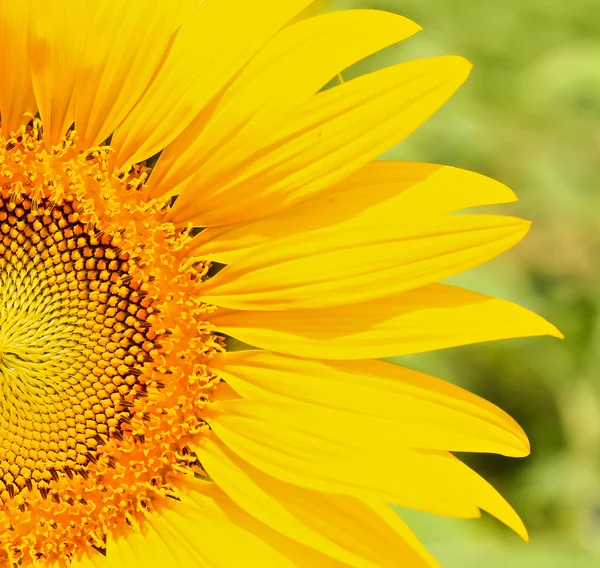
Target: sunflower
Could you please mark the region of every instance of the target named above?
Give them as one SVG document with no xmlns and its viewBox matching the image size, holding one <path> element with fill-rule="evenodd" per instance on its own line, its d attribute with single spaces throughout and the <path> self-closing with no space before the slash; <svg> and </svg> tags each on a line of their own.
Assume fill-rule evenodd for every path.
<svg viewBox="0 0 600 568">
<path fill-rule="evenodd" d="M 0 3 L 0 503 L 0 567 L 281 566 L 425 567 L 438 565 L 388 503 L 453 517 L 477 517 L 484 509 L 526 538 L 523 522 L 495 490 L 451 453 L 471 451 L 524 457 L 530 449 L 525 434 L 511 418 L 491 404 L 442 380 L 377 359 L 511 337 L 559 333 L 551 324 L 517 305 L 436 282 L 486 261 L 519 242 L 530 224 L 516 218 L 453 212 L 475 206 L 514 201 L 515 195 L 504 185 L 469 171 L 429 164 L 373 160 L 415 129 L 442 105 L 468 76 L 470 64 L 459 57 L 437 57 L 395 65 L 323 90 L 330 80 L 354 62 L 414 34 L 421 28 L 401 16 L 375 10 L 353 10 L 299 18 L 311 0 L 190 0 L 155 2 L 148 0 L 34 0 Z"/>
</svg>

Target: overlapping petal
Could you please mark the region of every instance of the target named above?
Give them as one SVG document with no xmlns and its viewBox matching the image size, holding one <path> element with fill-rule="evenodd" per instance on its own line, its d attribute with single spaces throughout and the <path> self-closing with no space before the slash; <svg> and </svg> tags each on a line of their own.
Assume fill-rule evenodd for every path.
<svg viewBox="0 0 600 568">
<path fill-rule="evenodd" d="M 169 53 L 160 69 L 136 106 L 116 131 L 111 144 L 117 152 L 115 160 L 119 166 L 140 161 L 153 155 L 174 140 L 192 121 L 196 120 L 211 101 L 270 38 L 291 19 L 310 4 L 313 0 L 261 0 L 257 2 L 248 2 L 244 0 L 205 0 L 178 30 Z"/>
<path fill-rule="evenodd" d="M 364 438 L 338 437 L 339 431 L 324 429 L 295 414 L 291 405 L 240 400 L 212 403 L 203 413 L 216 436 L 234 452 L 260 470 L 285 482 L 315 490 L 393 503 L 442 515 L 467 518 L 479 516 L 479 508 L 488 511 L 525 538 L 527 534 L 522 522 L 514 511 L 491 486 L 464 464 L 447 452 L 430 450 L 415 450 L 397 447 L 383 455 L 379 451 L 376 436 L 372 437 L 372 445 L 366 444 Z M 210 437 L 203 437 L 199 442 L 199 449 L 210 442 Z"/>
<path fill-rule="evenodd" d="M 388 523 L 385 516 L 378 514 L 379 508 L 375 509 L 355 498 L 312 491 L 286 483 L 263 473 L 234 454 L 215 437 L 203 442 L 197 453 L 203 465 L 216 484 L 247 512 L 275 530 L 346 564 L 358 568 L 395 567 L 399 557 L 410 566 L 438 566 L 420 545 L 406 526 Z"/>
<path fill-rule="evenodd" d="M 81 147 L 85 148 L 97 145 L 106 140 L 129 112 L 142 94 L 165 56 L 170 38 L 186 10 L 191 10 L 191 2 L 187 0 L 178 0 L 157 3 L 150 0 L 114 0 L 109 2 L 101 2 L 90 24 L 85 39 L 84 49 L 78 69 L 74 87 L 75 95 L 74 105 L 76 126 Z"/>
<path fill-rule="evenodd" d="M 31 67 L 33 86 L 38 109 L 44 125 L 45 137 L 50 144 L 57 144 L 74 120 L 74 92 L 77 76 L 82 59 L 86 38 L 90 30 L 90 24 L 99 9 L 99 3 L 88 0 L 65 0 L 58 3 L 41 0 L 30 0 L 30 12 L 28 38 L 28 56 Z"/>
<path fill-rule="evenodd" d="M 249 565 L 261 565 L 292 568 L 294 564 L 251 531 L 252 519 L 227 499 L 214 485 L 197 481 L 197 491 L 190 486 L 182 501 L 165 502 L 158 512 L 149 516 L 139 529 L 127 529 L 116 533 L 107 543 L 107 556 L 115 568 L 140 568 L 152 565 L 171 566 L 192 566 L 211 567 Z M 226 507 L 237 515 L 238 519 L 232 517 Z M 182 483 L 182 489 L 189 487 Z"/>
<path fill-rule="evenodd" d="M 433 284 L 378 300 L 351 306 L 304 310 L 262 311 L 220 310 L 210 317 L 211 322 L 221 331 L 250 345 L 296 356 L 330 359 L 357 359 L 390 357 L 507 338 L 546 335 L 562 337 L 556 328 L 539 316 L 513 303 L 442 284 Z"/>
<path fill-rule="evenodd" d="M 412 61 L 380 70 L 320 93 L 290 113 L 287 121 L 277 115 L 272 122 L 264 121 L 259 142 L 253 132 L 247 137 L 242 133 L 236 138 L 237 152 L 230 148 L 213 154 L 187 183 L 185 189 L 165 217 L 179 226 L 189 222 L 202 226 L 217 226 L 245 222 L 272 215 L 321 192 L 354 172 L 411 133 L 440 107 L 466 79 L 471 67 L 463 58 L 449 56 Z"/>
<path fill-rule="evenodd" d="M 108 563 L 110 562 L 105 555 L 92 549 L 92 551 L 86 551 L 87 553 L 72 559 L 71 564 L 72 568 L 119 568 L 118 565 Z M 58 563 L 48 566 L 46 563 L 42 568 L 60 568 L 60 564 Z"/>
<path fill-rule="evenodd" d="M 22 123 L 25 113 L 35 113 L 36 105 L 30 73 L 30 66 L 27 43 L 29 20 L 29 2 L 1 2 L 0 7 L 0 67 L 1 71 L 0 86 L 0 109 L 2 132 L 6 136 L 17 129 Z"/>
<path fill-rule="evenodd" d="M 279 214 L 252 222 L 235 225 L 206 228 L 189 243 L 187 255 L 192 258 L 207 259 L 228 264 L 250 253 L 260 246 L 291 235 L 304 234 L 326 227 L 340 224 L 376 222 L 383 223 L 395 222 L 401 224 L 407 219 L 424 218 L 477 206 L 515 201 L 516 197 L 512 190 L 499 182 L 476 173 L 456 168 L 432 164 L 388 161 L 375 161 L 369 163 L 347 178 L 328 189 L 324 195 L 292 207 Z"/>
<path fill-rule="evenodd" d="M 224 517 L 236 528 L 247 531 L 277 553 L 284 556 L 286 560 L 285 567 L 290 563 L 297 568 L 311 568 L 317 566 L 325 568 L 344 568 L 345 565 L 293 539 L 288 538 L 280 532 L 272 529 L 245 511 L 222 491 L 216 484 L 204 482 L 200 480 L 188 479 L 179 484 L 179 492 L 182 499 L 210 512 L 218 519 Z M 266 555 L 261 563 L 266 563 L 270 558 Z M 279 562 L 272 564 L 277 567 L 281 565 Z M 223 565 L 215 563 L 216 567 Z"/>
<path fill-rule="evenodd" d="M 337 306 L 376 300 L 443 279 L 483 263 L 512 247 L 526 234 L 530 224 L 517 218 L 479 215 L 448 215 L 439 217 L 407 219 L 391 224 L 375 218 L 369 222 L 334 225 L 307 233 L 301 233 L 271 242 L 227 267 L 205 284 L 201 291 L 204 300 L 223 307 L 250 310 L 280 310 Z"/>
<path fill-rule="evenodd" d="M 194 174 L 213 153 L 241 152 L 237 138 L 242 132 L 246 140 L 259 140 L 263 133 L 265 119 L 272 123 L 275 116 L 283 116 L 286 110 L 293 109 L 313 95 L 340 71 L 361 59 L 381 49 L 408 37 L 421 28 L 406 18 L 387 12 L 372 10 L 348 10 L 330 13 L 301 21 L 281 31 L 254 57 L 229 86 L 206 124 L 193 123 L 163 152 L 150 181 L 151 196 L 162 195 L 166 192 L 177 193 L 179 184 Z"/>
<path fill-rule="evenodd" d="M 526 435 L 513 419 L 494 405 L 454 385 L 428 375 L 393 364 L 375 360 L 333 361 L 296 358 L 260 350 L 248 350 L 222 354 L 211 361 L 211 368 L 244 399 L 266 402 L 296 403 L 300 408 L 296 413 L 300 416 L 304 413 L 321 426 L 334 429 L 341 436 L 366 437 L 388 448 L 404 445 L 408 447 L 456 451 L 491 452 L 514 456 L 524 456 L 529 452 L 529 446 Z"/>
</svg>

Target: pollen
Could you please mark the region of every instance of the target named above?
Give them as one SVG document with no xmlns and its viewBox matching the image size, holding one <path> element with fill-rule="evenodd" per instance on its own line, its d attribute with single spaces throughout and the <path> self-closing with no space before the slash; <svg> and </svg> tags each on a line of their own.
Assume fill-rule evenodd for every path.
<svg viewBox="0 0 600 568">
<path fill-rule="evenodd" d="M 77 134 L 72 130 L 59 145 L 47 149 L 41 138 L 42 123 L 35 119 L 8 138 L 0 138 L 0 465 L 0 565 L 23 566 L 38 561 L 65 563 L 86 553 L 90 546 L 103 552 L 107 534 L 123 524 L 133 526 L 171 494 L 178 477 L 190 473 L 205 474 L 188 446 L 191 437 L 207 428 L 200 415 L 218 380 L 207 371 L 206 360 L 224 346 L 205 319 L 212 308 L 193 298 L 210 265 L 182 263 L 178 252 L 189 235 L 160 220 L 165 203 L 143 201 L 144 183 L 149 171 L 142 165 L 120 172 L 111 167 L 109 146 L 80 150 L 77 146 Z"/>
</svg>

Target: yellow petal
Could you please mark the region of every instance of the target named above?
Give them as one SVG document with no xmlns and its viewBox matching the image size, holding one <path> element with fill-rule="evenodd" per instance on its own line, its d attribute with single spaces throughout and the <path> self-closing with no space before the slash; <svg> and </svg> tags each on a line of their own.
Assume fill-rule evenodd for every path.
<svg viewBox="0 0 600 568">
<path fill-rule="evenodd" d="M 223 225 L 244 222 L 271 215 L 322 191 L 354 172 L 411 133 L 440 107 L 465 80 L 471 65 L 460 57 L 438 57 L 405 63 L 380 70 L 318 94 L 283 117 L 275 116 L 272 122 L 265 121 L 258 140 L 255 132 L 235 137 L 236 151 L 231 145 L 211 156 L 190 180 L 167 217 L 177 224 L 192 222 L 201 226 Z"/>
<path fill-rule="evenodd" d="M 439 563 L 433 558 L 417 537 L 396 512 L 392 510 L 388 504 L 379 501 L 365 500 L 365 504 L 385 522 L 407 542 L 407 544 L 420 554 L 421 558 L 423 558 L 431 568 L 441 568 Z"/>
<path fill-rule="evenodd" d="M 379 439 L 394 438 L 393 443 L 403 444 L 408 447 L 460 451 L 492 452 L 513 456 L 523 456 L 529 452 L 529 444 L 525 433 L 511 417 L 494 405 L 456 386 L 434 377 L 378 360 L 332 361 L 296 358 L 260 350 L 248 350 L 221 354 L 211 360 L 211 368 L 245 399 L 270 402 L 299 403 L 312 418 L 313 423 L 330 421 L 335 422 L 334 429 L 346 428 L 339 434 L 358 437 L 377 435 Z M 305 411 L 301 409 L 295 413 L 299 416 Z"/>
<path fill-rule="evenodd" d="M 0 7 L 0 67 L 2 75 L 0 82 L 0 110 L 2 131 L 6 137 L 22 124 L 25 113 L 35 113 L 36 106 L 31 79 L 27 49 L 27 43 L 29 12 L 29 2 L 1 2 Z"/>
<path fill-rule="evenodd" d="M 435 566 L 427 556 L 423 557 L 421 548 L 416 552 L 404 539 L 406 531 L 400 532 L 395 530 L 368 506 L 354 498 L 312 491 L 285 483 L 263 473 L 242 460 L 215 438 L 203 442 L 198 456 L 209 475 L 240 507 L 270 527 L 298 541 L 351 566 L 376 568 L 385 566 L 394 567 L 399 564 L 411 566 Z"/>
<path fill-rule="evenodd" d="M 72 568 L 120 568 L 118 565 L 109 563 L 108 559 L 102 554 L 89 547 L 79 558 L 73 558 L 69 566 Z M 43 568 L 50 568 L 47 564 L 43 564 Z"/>
<path fill-rule="evenodd" d="M 206 228 L 193 239 L 188 246 L 188 257 L 209 258 L 218 262 L 229 264 L 259 246 L 296 233 L 304 233 L 339 223 L 362 223 L 377 219 L 381 223 L 443 214 L 481 205 L 510 202 L 516 200 L 515 194 L 506 186 L 492 179 L 476 173 L 451 167 L 431 164 L 388 161 L 375 161 L 369 163 L 349 177 L 329 189 L 324 195 L 292 207 L 279 214 L 246 224 Z"/>
<path fill-rule="evenodd" d="M 390 446 L 384 456 L 367 445 L 338 438 L 333 428 L 322 428 L 317 432 L 304 421 L 297 422 L 292 418 L 284 416 L 291 410 L 290 406 L 242 400 L 213 403 L 202 412 L 214 432 L 229 449 L 260 470 L 285 482 L 315 490 L 335 493 L 393 503 L 442 515 L 465 518 L 479 516 L 479 508 L 485 509 L 524 537 L 526 532 L 522 523 L 514 511 L 491 486 L 451 454 L 430 450 L 415 450 Z M 200 450 L 206 442 L 202 438 L 199 443 Z M 378 442 L 373 435 L 373 444 Z"/>
<path fill-rule="evenodd" d="M 231 143 L 232 151 L 237 152 L 236 140 L 242 130 L 247 139 L 251 130 L 258 136 L 263 129 L 266 116 L 280 115 L 309 98 L 339 72 L 362 58 L 414 34 L 420 27 L 403 17 L 387 12 L 372 10 L 347 10 L 326 14 L 305 20 L 286 28 L 274 37 L 240 73 L 223 96 L 209 122 L 200 129 L 191 125 L 163 153 L 148 184 L 153 196 L 176 192 L 178 184 L 192 175 L 205 160 L 218 149 L 225 152 Z"/>
<path fill-rule="evenodd" d="M 276 551 L 286 559 L 285 567 L 291 565 L 297 568 L 347 568 L 347 564 L 343 564 L 277 532 L 250 515 L 224 493 L 215 483 L 186 478 L 182 482 L 178 482 L 178 489 L 182 499 L 195 505 L 210 513 L 211 518 L 218 520 L 222 518 L 240 529 L 252 535 L 266 546 Z M 270 559 L 266 555 L 256 566 L 272 566 L 266 562 Z M 229 566 L 229 564 L 211 564 L 211 567 Z M 250 563 L 237 564 L 230 565 L 254 566 Z M 281 563 L 276 561 L 273 566 L 280 567 Z"/>
<path fill-rule="evenodd" d="M 31 0 L 31 6 L 29 30 L 29 57 L 31 66 L 33 86 L 38 108 L 44 125 L 45 138 L 51 144 L 58 143 L 74 119 L 73 108 L 73 94 L 77 74 L 90 25 L 98 8 L 99 3 L 86 0 L 63 0 L 57 3 L 44 0 Z"/>
<path fill-rule="evenodd" d="M 149 566 L 215 567 L 240 566 L 271 566 L 285 568 L 292 568 L 293 564 L 251 532 L 224 511 L 221 502 L 228 500 L 219 490 L 188 494 L 181 502 L 166 500 L 156 512 L 148 516 L 139 529 L 123 526 L 107 544 L 107 556 L 111 567 L 145 568 Z M 236 512 L 243 520 L 247 520 L 241 510 Z"/>
<path fill-rule="evenodd" d="M 303 308 L 324 308 L 374 300 L 444 279 L 490 260 L 518 243 L 529 229 L 529 223 L 516 218 L 487 215 L 449 215 L 425 219 L 414 219 L 387 224 L 377 219 L 358 224 L 342 223 L 308 233 L 299 233 L 266 245 L 222 270 L 202 286 L 201 295 L 206 302 L 228 308 L 252 310 L 279 310 Z"/>
<path fill-rule="evenodd" d="M 221 310 L 209 317 L 219 330 L 251 345 L 296 356 L 330 359 L 357 359 L 389 357 L 507 338 L 543 335 L 562 336 L 556 328 L 539 316 L 513 303 L 442 284 L 433 284 L 369 303 L 325 309 L 276 311 L 239 311 Z"/>
<path fill-rule="evenodd" d="M 165 54 L 169 40 L 181 15 L 179 9 L 186 6 L 186 2 L 179 0 L 157 3 L 150 0 L 115 0 L 101 3 L 92 22 L 75 84 L 75 120 L 82 147 L 94 146 L 105 140 L 128 113 L 145 89 Z"/>
<path fill-rule="evenodd" d="M 140 161 L 153 155 L 171 142 L 195 119 L 199 116 L 208 104 L 263 45 L 286 23 L 309 4 L 312 0 L 262 0 L 258 2 L 249 2 L 245 0 L 208 0 L 201 3 L 196 11 L 180 28 L 164 64 L 136 106 L 115 133 L 111 144 L 117 151 L 116 161 L 118 165 Z"/>
</svg>

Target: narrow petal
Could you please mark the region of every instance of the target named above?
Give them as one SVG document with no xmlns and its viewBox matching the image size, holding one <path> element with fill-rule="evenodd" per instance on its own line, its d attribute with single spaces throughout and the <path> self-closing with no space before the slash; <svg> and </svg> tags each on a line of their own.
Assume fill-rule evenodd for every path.
<svg viewBox="0 0 600 568">
<path fill-rule="evenodd" d="M 183 484 L 178 482 L 181 498 L 204 509 L 210 508 L 211 517 L 218 519 L 222 517 L 242 530 L 246 531 L 261 542 L 283 556 L 286 560 L 285 566 L 291 565 L 297 568 L 346 568 L 348 564 L 343 564 L 272 529 L 249 514 L 230 498 L 215 484 L 196 479 L 186 479 Z M 263 561 L 256 565 L 265 566 L 271 566 Z M 210 565 L 217 568 L 225 564 Z M 272 565 L 278 567 L 281 563 L 276 563 Z M 253 564 L 243 564 L 249 566 Z"/>
<path fill-rule="evenodd" d="M 116 161 L 118 165 L 140 161 L 154 155 L 175 139 L 192 121 L 198 117 L 209 103 L 261 47 L 284 25 L 297 14 L 310 4 L 312 0 L 261 0 L 257 3 L 244 0 L 206 0 L 200 4 L 197 10 L 179 30 L 169 54 L 163 65 L 137 105 L 116 131 L 111 144 L 117 151 Z"/>
<path fill-rule="evenodd" d="M 513 303 L 442 284 L 433 284 L 376 301 L 352 306 L 344 306 L 327 309 L 275 311 L 246 311 L 220 310 L 210 317 L 218 330 L 251 345 L 296 356 L 329 359 L 358 359 L 390 357 L 507 338 L 543 335 L 563 336 L 555 327 L 539 316 Z"/>
<path fill-rule="evenodd" d="M 147 0 L 118 0 L 100 3 L 91 26 L 75 84 L 75 120 L 82 147 L 95 146 L 105 140 L 125 117 L 145 89 L 166 52 L 169 40 L 181 16 L 180 9 L 186 6 L 186 2 L 180 0 L 158 3 Z"/>
<path fill-rule="evenodd" d="M 98 9 L 99 3 L 86 0 L 64 0 L 58 3 L 45 0 L 30 0 L 31 4 L 28 50 L 32 74 L 33 87 L 38 108 L 44 124 L 45 139 L 51 144 L 57 144 L 74 119 L 73 106 L 73 92 L 85 42 L 89 32 L 90 23 Z"/>
<path fill-rule="evenodd" d="M 74 568 L 120 568 L 114 564 L 109 564 L 107 559 L 104 555 L 92 550 L 92 553 L 88 552 L 86 556 L 78 560 L 72 560 L 70 565 Z M 48 568 L 46 565 L 44 568 Z M 125 566 L 122 568 L 126 568 Z"/>
<path fill-rule="evenodd" d="M 148 566 L 196 566 L 208 568 L 231 566 L 271 566 L 285 568 L 292 568 L 293 564 L 237 521 L 229 517 L 220 502 L 228 500 L 217 488 L 207 487 L 207 491 L 201 491 L 199 486 L 199 491 L 180 502 L 164 503 L 160 509 L 145 520 L 139 529 L 124 527 L 117 532 L 114 538 L 107 539 L 107 557 L 115 568 L 144 568 Z M 243 521 L 248 520 L 240 509 L 237 513 Z"/>
<path fill-rule="evenodd" d="M 454 385 L 431 376 L 396 365 L 377 360 L 331 361 L 296 358 L 260 350 L 249 350 L 225 353 L 211 360 L 211 368 L 245 399 L 266 402 L 296 403 L 316 420 L 337 422 L 335 428 L 347 426 L 346 435 L 358 428 L 360 437 L 362 431 L 385 438 L 393 434 L 395 443 L 401 443 L 409 447 L 457 451 L 493 452 L 513 456 L 525 456 L 529 451 L 529 444 L 525 433 L 511 417 L 494 405 Z"/>
<path fill-rule="evenodd" d="M 442 486 L 433 479 L 434 470 L 422 471 L 428 477 L 419 477 L 417 470 L 423 466 L 420 454 L 413 450 L 390 448 L 389 459 L 377 461 L 372 453 L 359 452 L 354 446 L 347 447 L 344 442 L 333 439 L 324 432 L 317 435 L 279 423 L 269 415 L 273 405 L 261 404 L 243 400 L 213 403 L 203 414 L 215 435 L 234 453 L 265 473 L 287 483 L 313 490 L 365 499 L 382 500 L 442 515 L 470 518 L 478 516 L 478 510 L 470 502 L 448 488 L 447 482 Z M 198 439 L 197 451 L 201 453 L 204 445 L 209 443 L 209 436 Z"/>
<path fill-rule="evenodd" d="M 466 79 L 471 65 L 460 57 L 438 57 L 405 63 L 377 71 L 318 94 L 306 103 L 289 113 L 287 123 L 280 116 L 264 123 L 258 141 L 254 132 L 236 137 L 237 150 L 230 147 L 211 156 L 191 179 L 167 217 L 177 225 L 192 222 L 203 227 L 245 222 L 273 214 L 317 194 L 351 174 L 411 133 L 440 107 Z"/>
<path fill-rule="evenodd" d="M 479 516 L 479 508 L 486 510 L 526 538 L 525 528 L 516 513 L 488 483 L 449 453 L 425 450 L 414 450 L 390 446 L 385 457 L 371 447 L 347 439 L 339 440 L 335 429 L 321 428 L 318 433 L 303 421 L 297 422 L 285 414 L 291 410 L 289 406 L 242 400 L 213 403 L 203 412 L 213 431 L 229 449 L 260 470 L 285 482 L 316 490 L 393 503 L 442 515 L 467 518 Z M 204 440 L 199 440 L 199 449 L 203 447 Z"/>
<path fill-rule="evenodd" d="M 90 547 L 80 558 L 73 558 L 71 561 L 70 567 L 75 568 L 120 568 L 118 565 L 110 564 L 107 558 L 102 554 L 96 551 Z M 46 564 L 43 568 L 50 568 Z"/>
<path fill-rule="evenodd" d="M 2 73 L 0 84 L 0 110 L 2 131 L 6 137 L 22 124 L 25 113 L 35 113 L 36 106 L 31 79 L 27 49 L 27 43 L 29 12 L 29 1 L 19 2 L 1 2 L 0 7 L 0 66 Z"/>
<path fill-rule="evenodd" d="M 388 224 L 376 219 L 364 224 L 339 224 L 308 233 L 301 233 L 267 244 L 222 270 L 202 287 L 202 297 L 206 302 L 228 308 L 252 310 L 281 310 L 303 308 L 324 308 L 375 300 L 446 278 L 486 262 L 518 243 L 528 231 L 530 223 L 515 218 L 489 215 L 449 215 Z"/>
<path fill-rule="evenodd" d="M 410 566 L 437 566 L 421 549 L 416 550 L 404 540 L 404 534 L 396 531 L 368 506 L 354 498 L 317 492 L 285 483 L 263 473 L 238 457 L 217 439 L 212 438 L 203 444 L 197 455 L 211 478 L 243 509 L 270 527 L 350 566 L 376 568 L 385 566 L 394 567 L 400 564 Z"/>
<path fill-rule="evenodd" d="M 333 225 L 344 223 L 364 223 L 374 220 L 384 223 L 448 213 L 476 206 L 515 201 L 517 197 L 508 187 L 492 179 L 473 172 L 451 167 L 431 164 L 387 161 L 375 161 L 369 163 L 349 177 L 329 189 L 324 195 L 294 206 L 279 214 L 246 224 L 206 228 L 191 241 L 188 248 L 188 257 L 209 259 L 228 264 L 246 255 L 257 247 L 297 233 L 305 233 Z"/>
<path fill-rule="evenodd" d="M 209 122 L 200 129 L 193 122 L 163 153 L 149 182 L 153 196 L 176 192 L 179 183 L 192 175 L 207 158 L 220 148 L 225 152 L 230 144 L 237 153 L 236 137 L 243 131 L 247 139 L 251 130 L 258 135 L 263 128 L 265 117 L 283 113 L 311 97 L 339 72 L 359 60 L 381 49 L 404 39 L 421 29 L 408 19 L 392 13 L 373 10 L 346 10 L 322 15 L 299 22 L 283 30 L 273 38 L 241 72 L 225 93 Z"/>
</svg>

